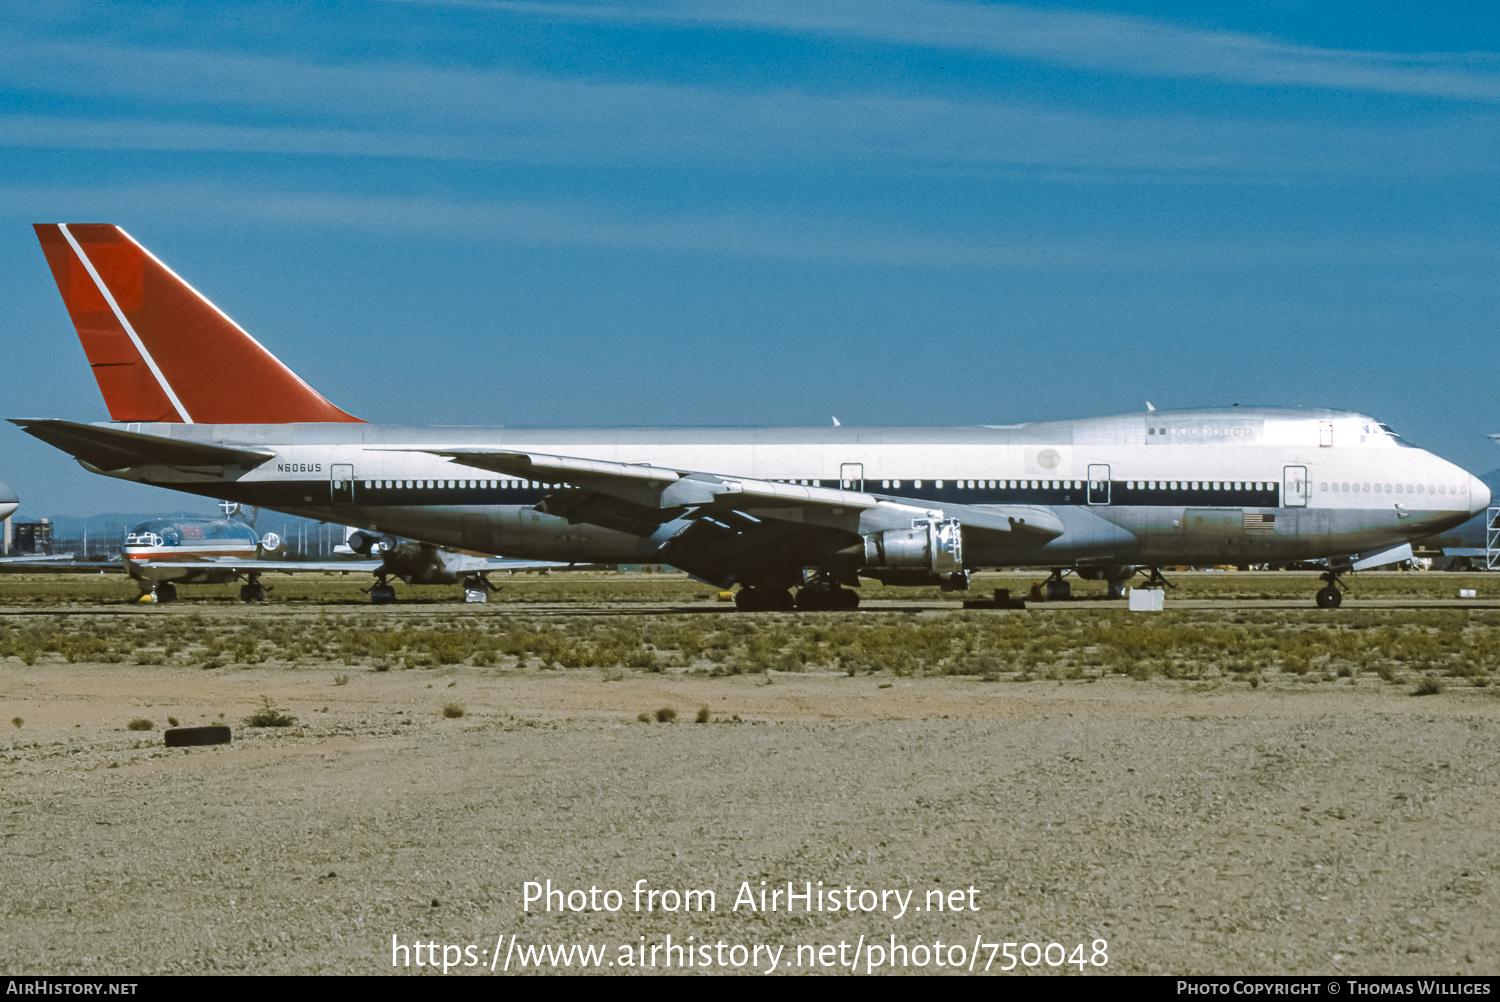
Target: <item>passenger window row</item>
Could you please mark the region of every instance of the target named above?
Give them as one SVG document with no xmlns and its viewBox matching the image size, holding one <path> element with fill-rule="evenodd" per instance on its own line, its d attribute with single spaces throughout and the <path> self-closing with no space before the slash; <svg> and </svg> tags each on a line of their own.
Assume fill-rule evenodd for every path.
<svg viewBox="0 0 1500 1002">
<path fill-rule="evenodd" d="M 1322 482 L 1319 486 L 1323 492 L 1363 492 L 1419 494 L 1467 494 L 1467 486 L 1457 485 L 1389 484 Z"/>
<path fill-rule="evenodd" d="M 365 489 L 553 489 L 562 485 L 522 480 L 426 480 L 422 479 L 378 480 L 363 480 Z"/>
</svg>

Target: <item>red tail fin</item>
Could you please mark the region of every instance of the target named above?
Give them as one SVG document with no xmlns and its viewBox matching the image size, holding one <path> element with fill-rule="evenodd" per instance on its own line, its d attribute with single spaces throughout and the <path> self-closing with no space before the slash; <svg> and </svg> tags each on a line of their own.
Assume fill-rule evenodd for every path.
<svg viewBox="0 0 1500 1002">
<path fill-rule="evenodd" d="M 349 422 L 360 420 L 332 405 L 205 298 L 117 226 L 106 224 L 35 224 L 35 230 L 113 419 L 126 422 L 248 423 Z"/>
</svg>

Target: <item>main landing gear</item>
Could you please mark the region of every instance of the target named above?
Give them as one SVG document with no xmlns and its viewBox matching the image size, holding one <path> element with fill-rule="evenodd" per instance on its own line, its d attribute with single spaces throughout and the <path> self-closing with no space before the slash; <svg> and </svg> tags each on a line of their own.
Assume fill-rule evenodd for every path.
<svg viewBox="0 0 1500 1002">
<path fill-rule="evenodd" d="M 394 586 L 389 583 L 385 577 L 381 576 L 367 591 L 372 605 L 391 604 L 396 603 L 396 595 Z"/>
<path fill-rule="evenodd" d="M 464 602 L 469 603 L 486 603 L 489 589 L 488 582 L 484 577 L 476 574 L 465 577 L 462 582 L 464 593 Z"/>
<path fill-rule="evenodd" d="M 149 591 L 143 592 L 139 600 L 143 602 L 164 603 L 177 601 L 177 594 L 175 586 L 169 582 L 158 582 L 152 584 Z"/>
<path fill-rule="evenodd" d="M 258 576 L 249 577 L 248 583 L 242 586 L 240 590 L 240 599 L 246 603 L 261 602 L 265 600 L 267 588 L 261 583 Z"/>
<path fill-rule="evenodd" d="M 1342 600 L 1342 586 L 1337 572 L 1330 570 L 1321 574 L 1321 579 L 1326 582 L 1325 587 L 1319 590 L 1316 595 L 1316 602 L 1319 609 L 1335 609 L 1341 606 Z"/>
<path fill-rule="evenodd" d="M 1170 582 L 1162 575 L 1159 567 L 1152 567 L 1146 581 L 1140 587 L 1144 588 L 1159 587 L 1165 589 L 1177 587 Z"/>
<path fill-rule="evenodd" d="M 789 590 L 760 586 L 743 587 L 736 593 L 735 600 L 738 610 L 750 612 L 771 611 L 792 611 L 795 607 L 795 601 Z"/>
<path fill-rule="evenodd" d="M 852 611 L 858 608 L 860 599 L 857 591 L 839 586 L 836 582 L 818 578 L 801 587 L 794 598 L 790 590 L 764 586 L 748 586 L 740 588 L 735 597 L 737 609 L 748 612 L 781 611 Z"/>
<path fill-rule="evenodd" d="M 800 611 L 853 611 L 859 607 L 859 594 L 854 590 L 840 587 L 837 583 L 824 580 L 814 580 L 799 590 L 795 600 L 796 608 Z"/>
</svg>

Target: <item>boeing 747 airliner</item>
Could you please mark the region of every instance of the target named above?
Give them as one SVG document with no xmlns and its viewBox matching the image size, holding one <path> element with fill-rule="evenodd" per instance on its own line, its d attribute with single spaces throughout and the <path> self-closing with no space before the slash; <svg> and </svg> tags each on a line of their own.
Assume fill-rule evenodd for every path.
<svg viewBox="0 0 1500 1002">
<path fill-rule="evenodd" d="M 436 429 L 369 425 L 329 402 L 119 227 L 105 224 L 38 224 L 37 234 L 113 420 L 92 425 L 61 420 L 16 420 L 17 424 L 101 474 L 466 549 L 542 561 L 669 563 L 724 589 L 738 584 L 737 603 L 746 610 L 855 608 L 860 577 L 963 588 L 972 569 L 1016 565 L 1064 569 L 1121 583 L 1142 566 L 1327 560 L 1319 605 L 1339 605 L 1338 573 L 1409 556 L 1409 542 L 1455 526 L 1486 508 L 1490 490 L 1463 469 L 1404 441 L 1369 415 L 1331 410 L 1211 409 L 999 426 L 931 428 Z"/>
</svg>

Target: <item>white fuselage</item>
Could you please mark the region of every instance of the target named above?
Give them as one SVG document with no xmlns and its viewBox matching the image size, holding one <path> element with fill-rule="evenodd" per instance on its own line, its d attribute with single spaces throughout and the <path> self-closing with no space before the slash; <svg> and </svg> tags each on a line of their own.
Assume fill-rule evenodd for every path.
<svg viewBox="0 0 1500 1002">
<path fill-rule="evenodd" d="M 133 424 L 129 429 L 185 440 L 274 451 L 274 458 L 244 472 L 137 466 L 112 475 L 438 543 L 525 558 L 611 563 L 653 561 L 680 523 L 640 535 L 550 516 L 532 507 L 558 487 L 462 465 L 421 450 L 464 447 L 548 454 L 855 490 L 935 509 L 1042 508 L 1058 516 L 1066 531 L 1029 548 L 965 545 L 965 566 L 1192 563 L 1285 561 L 1374 552 L 1457 525 L 1488 505 L 1489 490 L 1466 471 L 1426 451 L 1408 446 L 1370 417 L 1346 412 L 1231 408 L 992 427 L 941 428 L 617 429 L 400 428 L 360 424 L 221 425 Z"/>
</svg>

